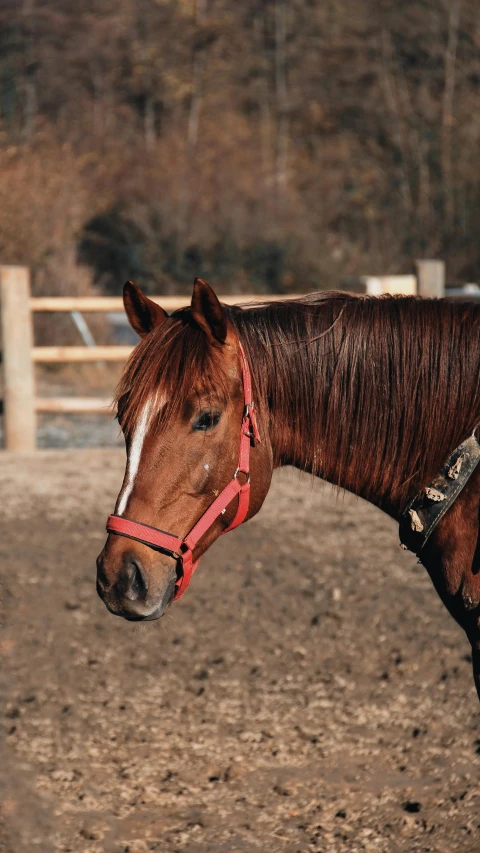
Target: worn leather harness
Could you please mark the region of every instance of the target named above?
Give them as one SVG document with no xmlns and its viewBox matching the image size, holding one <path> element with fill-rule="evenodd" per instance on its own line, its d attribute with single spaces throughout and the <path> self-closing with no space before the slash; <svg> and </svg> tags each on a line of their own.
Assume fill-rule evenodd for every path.
<svg viewBox="0 0 480 853">
<path fill-rule="evenodd" d="M 226 533 L 240 525 L 245 519 L 248 511 L 250 499 L 250 473 L 249 460 L 251 443 L 260 442 L 255 407 L 252 398 L 252 386 L 250 369 L 242 346 L 239 342 L 240 357 L 243 379 L 244 401 L 245 405 L 240 432 L 240 445 L 238 465 L 231 480 L 184 538 L 127 518 L 113 514 L 108 517 L 106 528 L 108 532 L 136 540 L 177 560 L 180 571 L 176 582 L 174 599 L 178 599 L 184 593 L 199 562 L 193 560 L 194 548 L 205 533 L 225 511 L 227 507 L 237 495 L 239 499 L 237 511 L 231 524 L 222 532 Z M 243 482 L 238 481 L 241 474 Z"/>
<path fill-rule="evenodd" d="M 426 488 L 409 502 L 401 517 L 399 531 L 401 546 L 413 552 L 418 556 L 435 528 L 454 502 L 474 471 L 480 460 L 480 445 L 475 433 L 455 449 L 443 466 L 438 474 Z"/>
</svg>

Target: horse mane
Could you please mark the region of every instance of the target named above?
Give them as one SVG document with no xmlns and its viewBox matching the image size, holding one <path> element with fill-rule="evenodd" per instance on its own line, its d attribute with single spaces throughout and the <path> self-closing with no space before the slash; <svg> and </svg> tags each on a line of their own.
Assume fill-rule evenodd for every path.
<svg viewBox="0 0 480 853">
<path fill-rule="evenodd" d="M 470 434 L 480 421 L 480 305 L 407 297 L 367 297 L 331 291 L 296 300 L 225 309 L 246 351 L 252 374 L 256 404 L 262 418 L 269 417 L 274 438 L 275 464 L 292 464 L 346 488 L 386 509 L 402 509 L 410 497 L 429 483 L 453 449 Z M 227 398 L 229 382 L 224 370 L 221 347 L 215 347 L 192 321 L 189 309 L 181 309 L 172 316 L 180 323 L 164 323 L 144 338 L 133 351 L 117 390 L 116 399 L 121 425 L 128 437 L 144 404 L 157 389 L 164 393 L 169 402 L 159 415 L 165 425 L 197 386 L 205 393 Z"/>
<path fill-rule="evenodd" d="M 246 310 L 228 309 L 246 352 L 253 373 L 258 409 L 270 411 L 274 423 L 279 465 L 286 461 L 348 489 L 386 509 L 403 509 L 409 498 L 428 485 L 455 447 L 466 438 L 480 421 L 480 305 L 398 296 L 368 297 L 332 291 L 293 301 L 268 303 Z"/>
</svg>

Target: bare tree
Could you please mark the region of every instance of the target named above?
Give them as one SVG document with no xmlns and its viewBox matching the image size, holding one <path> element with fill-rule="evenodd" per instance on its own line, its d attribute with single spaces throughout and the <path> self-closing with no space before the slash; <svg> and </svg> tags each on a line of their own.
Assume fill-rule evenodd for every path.
<svg viewBox="0 0 480 853">
<path fill-rule="evenodd" d="M 266 27 L 265 8 L 261 0 L 254 0 L 253 7 L 253 28 L 254 58 L 255 66 L 259 69 L 256 78 L 256 93 L 258 102 L 260 118 L 259 127 L 259 136 L 264 186 L 266 193 L 270 188 L 271 178 L 273 174 L 272 157 L 272 112 L 270 98 L 268 70 L 268 60 L 265 47 L 265 31 Z"/>
<path fill-rule="evenodd" d="M 277 111 L 276 173 L 279 199 L 284 199 L 287 184 L 288 128 L 287 62 L 286 53 L 287 27 L 287 0 L 275 0 L 275 82 Z"/>
<path fill-rule="evenodd" d="M 452 140 L 453 114 L 456 68 L 456 60 L 460 11 L 460 0 L 451 0 L 448 27 L 448 39 L 444 57 L 444 88 L 442 112 L 441 161 L 443 180 L 444 206 L 446 225 L 449 231 L 453 227 L 455 212 L 455 200 L 452 176 Z"/>
<path fill-rule="evenodd" d="M 25 59 L 24 78 L 24 107 L 23 112 L 24 116 L 22 132 L 23 141 L 30 142 L 33 133 L 37 107 L 36 80 L 35 39 L 35 32 L 34 28 L 35 24 L 35 0 L 23 0 L 22 8 L 22 12 L 24 35 L 24 55 Z"/>
<path fill-rule="evenodd" d="M 202 82 L 205 59 L 205 55 L 204 46 L 200 37 L 202 28 L 206 22 L 207 14 L 208 0 L 195 0 L 195 13 L 196 33 L 194 38 L 191 95 L 190 106 L 188 120 L 188 130 L 187 134 L 188 146 L 190 151 L 194 150 L 196 146 L 198 136 L 200 115 L 202 102 Z"/>
<path fill-rule="evenodd" d="M 384 94 L 389 112 L 392 125 L 392 134 L 400 156 L 399 166 L 402 190 L 401 196 L 405 212 L 411 214 L 413 207 L 413 200 L 407 165 L 408 158 L 407 149 L 407 143 L 404 131 L 400 106 L 396 90 L 395 79 L 392 69 L 392 51 L 391 40 L 388 32 L 384 29 L 381 34 L 382 68 L 382 78 Z"/>
</svg>

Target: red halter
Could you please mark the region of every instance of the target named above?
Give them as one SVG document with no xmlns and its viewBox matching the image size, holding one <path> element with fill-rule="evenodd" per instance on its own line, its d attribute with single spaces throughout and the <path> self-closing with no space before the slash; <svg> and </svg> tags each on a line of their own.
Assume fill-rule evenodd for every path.
<svg viewBox="0 0 480 853">
<path fill-rule="evenodd" d="M 241 343 L 239 343 L 241 365 L 242 369 L 245 407 L 241 426 L 239 458 L 238 465 L 232 479 L 183 539 L 150 526 L 114 514 L 108 517 L 106 528 L 108 532 L 124 536 L 133 539 L 173 557 L 181 563 L 181 575 L 175 586 L 176 590 L 174 599 L 178 599 L 185 591 L 200 560 L 193 562 L 193 551 L 199 540 L 225 510 L 235 496 L 239 496 L 238 508 L 234 520 L 223 533 L 228 532 L 241 524 L 245 519 L 249 506 L 250 486 L 249 460 L 251 440 L 260 442 L 256 418 L 256 412 L 252 398 L 251 376 L 247 360 Z M 241 472 L 246 478 L 244 484 L 239 483 L 238 476 Z"/>
</svg>

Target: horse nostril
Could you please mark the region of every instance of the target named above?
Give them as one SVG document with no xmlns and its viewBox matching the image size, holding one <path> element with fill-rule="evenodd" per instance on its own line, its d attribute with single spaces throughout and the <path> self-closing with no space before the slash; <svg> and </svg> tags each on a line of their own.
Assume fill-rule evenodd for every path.
<svg viewBox="0 0 480 853">
<path fill-rule="evenodd" d="M 130 600 L 134 601 L 140 598 L 145 598 L 148 592 L 148 578 L 143 566 L 138 558 L 130 558 L 125 569 L 125 597 Z"/>
</svg>

